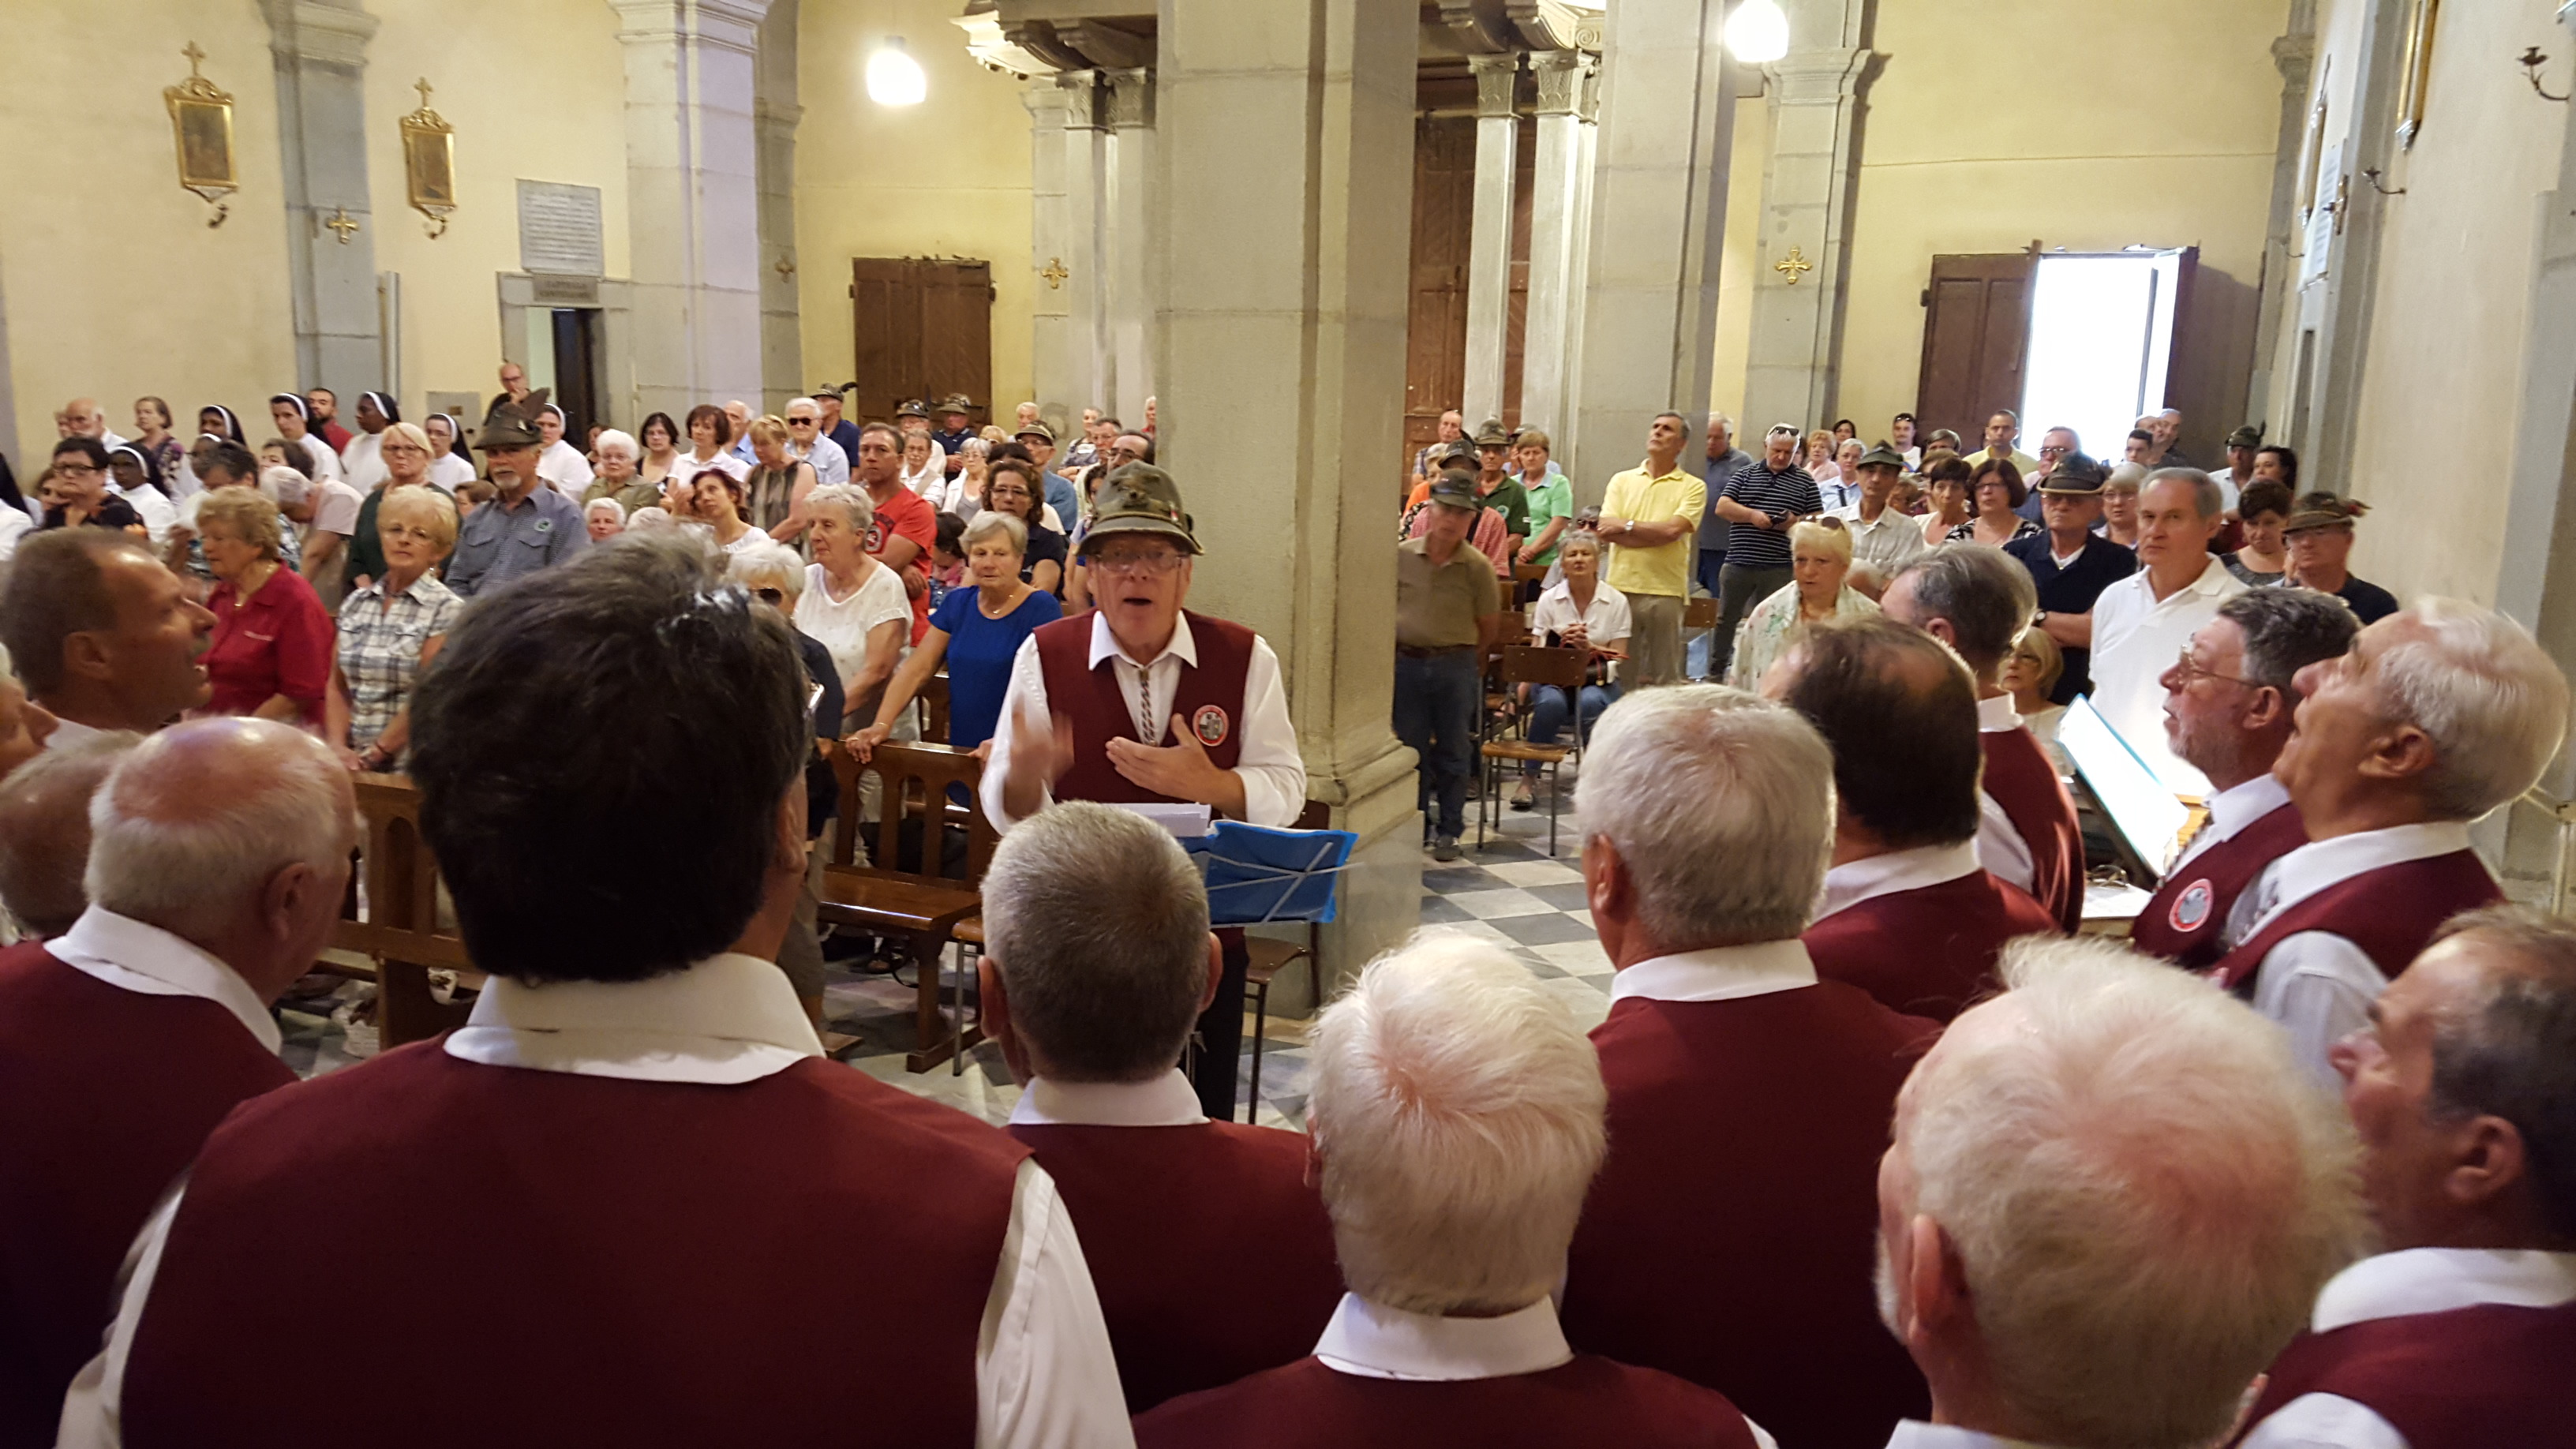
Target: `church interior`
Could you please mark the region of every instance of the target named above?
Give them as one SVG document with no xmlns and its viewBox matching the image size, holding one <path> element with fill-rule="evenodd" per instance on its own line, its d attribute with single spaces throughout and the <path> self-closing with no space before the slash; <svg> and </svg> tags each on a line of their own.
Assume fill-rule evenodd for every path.
<svg viewBox="0 0 2576 1449">
<path fill-rule="evenodd" d="M 1330 1328 L 1302 1320 L 1267 1374 L 1195 1380 L 1137 1344 L 1130 1222 L 1095 1249 L 1099 1191 L 1058 1134 L 1021 1135 L 1062 1189 L 1110 1331 L 1045 1299 L 1007 1404 L 993 1327 L 903 1396 L 886 1443 L 1446 1443 L 1483 1415 L 1526 1416 L 1480 1441 L 1912 1446 L 2543 1444 L 2566 1432 L 2562 1351 L 2576 1351 L 2576 769 L 2560 748 L 2576 651 L 2576 0 L 13 0 L 0 6 L 0 689 L 29 744 L 97 753 L 69 814 L 0 767 L 0 1186 L 71 1172 L 38 1115 L 77 1073 L 31 1043 L 52 1000 L 9 973 L 64 962 L 132 994 L 239 996 L 134 980 L 97 923 L 119 801 L 191 763 L 186 731 L 219 716 L 283 719 L 348 767 L 356 864 L 313 910 L 317 946 L 253 1004 L 253 1034 L 302 1086 L 216 1107 L 115 1238 L 138 1232 L 86 1354 L 0 1370 L 0 1443 L 217 1442 L 258 1417 L 172 1346 L 233 1278 L 194 1269 L 276 1154 L 340 1130 L 317 1096 L 342 1076 L 466 1093 L 419 1064 L 544 1065 L 544 975 L 481 948 L 504 886 L 434 853 L 467 816 L 455 779 L 509 771 L 457 738 L 523 607 L 527 649 L 578 624 L 543 591 L 651 533 L 725 575 L 834 668 L 806 667 L 795 878 L 768 882 L 742 939 L 813 956 L 783 1025 L 724 1027 L 743 1084 L 788 1048 L 981 1125 L 1147 1122 L 1073 1114 L 1046 1012 L 1122 1021 L 1122 981 L 1083 1015 L 1018 974 L 996 881 L 1150 940 L 1157 839 L 1057 803 L 1103 799 L 1182 838 L 1209 947 L 1184 1069 L 1205 1115 L 1296 1135 L 1331 1213 Z M 1602 1225 L 1662 1194 L 1727 1197 L 1724 1179 L 1621 1177 L 1622 1140 L 1737 1154 L 1770 1179 L 1766 1131 L 1693 1139 L 1655 1092 L 1768 1093 L 1761 1038 L 1639 1025 L 1833 955 L 1940 949 L 1834 938 L 1834 914 L 1897 887 L 1853 872 L 1930 838 L 1866 818 L 1870 790 L 1921 804 L 1941 774 L 1917 701 L 1826 698 L 1829 658 L 1888 679 L 1954 669 L 1981 785 L 1976 863 L 2013 909 L 1884 1087 L 1864 1154 L 1786 1193 L 1853 1222 L 1849 1271 L 1786 1302 L 1848 1299 L 1868 1342 L 1791 1313 L 1820 1361 L 1865 1379 L 1838 1418 L 1833 1372 L 1800 1374 L 1747 1345 L 1664 1351 L 1688 1330 L 1622 1319 Z M 1938 1206 L 1947 1097 L 1997 1112 L 2025 1063 L 1988 1038 L 2018 1009 L 2026 1036 L 2084 1016 L 2067 982 L 2202 1044 L 2235 1104 L 2171 1111 L 2177 1174 L 2241 1127 L 2280 1176 L 2227 1189 L 2279 1208 L 2279 1233 L 2245 1250 L 2287 1274 L 2298 1339 L 2193 1316 L 2156 1294 L 2094 1284 L 2143 1320 L 2260 1344 L 2217 1422 L 2165 1419 L 2055 1359 L 2001 1359 L 2001 1209 Z M 1457 1072 L 1456 1053 L 1599 1049 L 1610 1164 L 1573 1187 L 1547 1293 L 1488 1300 L 1401 1287 L 1469 1251 L 1391 1227 L 1434 1197 L 1502 1255 L 1558 1212 L 1513 1175 L 1557 1161 L 1540 1143 L 1477 1177 L 1476 1132 L 1396 1128 L 1410 1073 Z M 2439 980 L 2490 968 L 2536 1004 L 2476 1049 L 2428 1026 L 2432 1097 L 2529 1068 L 2522 1107 L 2423 1109 L 2504 1124 L 2501 1203 L 2449 1237 L 2391 1230 L 2381 1153 L 2398 1153 L 2347 1030 L 2396 1055 Z M 2424 1300 L 2502 1320 L 2472 1356 L 2494 1370 L 2437 1408 L 2331 1357 L 2337 1322 L 2314 1293 L 2387 1258 L 2512 1250 L 2513 1290 Z M 107 547 L 43 542 L 104 524 L 195 613 L 215 699 L 119 718 L 114 650 L 82 652 Z M 681 895 L 715 849 L 530 816 L 564 845 L 550 910 L 659 919 L 634 884 Z M 2380 895 L 2429 903 L 2421 927 L 2316 925 L 2290 864 L 2349 826 L 2416 831 Z M 803 1431 L 594 1364 L 619 1408 L 587 1421 L 512 1374 L 513 1411 L 652 1444 Z M 237 709 L 219 659 L 270 573 L 319 597 L 309 688 L 263 673 Z M 562 761 L 565 792 L 639 741 L 687 731 L 697 680 L 631 734 L 572 687 L 538 752 Z M 1415 1399 L 1394 1392 L 1571 1372 L 1564 1357 L 1717 1390 L 1744 1413 L 1584 1381 L 1596 1399 Z M 2337 691 L 2411 647 L 2345 787 L 2318 783 Z M 2269 690 L 2232 774 L 2193 751 L 2193 690 Z M 1806 852 L 1819 905 L 1785 930 L 1703 931 Z M 2308 814 L 2240 879 L 2208 875 L 2249 789 Z M 2044 727 L 2044 830 L 2008 799 L 1993 733 Z M 1784 1094 L 1819 1104 L 1886 1061 L 1778 1050 Z M 12 896 L 65 831 L 74 909 L 51 930 Z M 2122 973 L 2164 955 L 2236 993 L 2242 1021 Z M 1691 752 L 1800 761 L 1823 816 Z M 997 1172 L 1033 1294 L 1048 1259 L 990 1144 L 954 1180 Z M 1562 1103 L 1514 1099 L 1496 1133 L 1601 1112 L 1598 1080 Z M 1099 851 L 1089 892 L 1044 878 L 1042 834 Z M 42 1253 L 43 1212 L 0 1202 L 0 1285 L 13 1254 Z M 2378 1256 L 2327 1199 L 2356 1152 Z M 38 1305 L 0 1308 L 0 1356 L 39 1359 Z M 2144 1190 L 2138 1221 L 2171 1225 L 2229 1200 Z M 1405 1176 L 1408 1152 L 1481 1183 L 1483 1199 Z M 1246 1216 L 1244 1240 L 1277 1246 L 1319 1224 Z M 2117 1056 L 2126 1097 L 2156 1096 L 2162 1067 Z M 977 1221 L 972 1192 L 887 1209 Z M 2269 631 L 2342 630 L 2281 665 Z M 1635 860 L 1637 838 L 1742 854 Z M 708 683 L 707 710 L 749 711 L 756 687 Z M 1971 600 L 2011 611 L 1982 655 Z M 1666 1292 L 1738 1291 L 1685 1263 Z M 388 629 L 403 653 L 393 697 L 377 680 Z M 2334 618 L 2238 604 L 2293 593 Z"/>
</svg>

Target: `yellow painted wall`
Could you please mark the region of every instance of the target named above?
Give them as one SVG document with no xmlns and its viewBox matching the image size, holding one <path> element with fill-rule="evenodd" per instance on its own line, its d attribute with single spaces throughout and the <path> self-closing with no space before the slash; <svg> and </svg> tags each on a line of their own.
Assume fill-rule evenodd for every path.
<svg viewBox="0 0 2576 1449">
<path fill-rule="evenodd" d="M 131 434 L 131 400 L 146 393 L 167 398 L 185 429 L 196 408 L 215 401 L 255 415 L 265 394 L 295 384 L 270 33 L 253 0 L 10 0 L 0 6 L 0 54 L 13 58 L 0 100 L 0 306 L 5 304 L 22 479 L 38 472 L 56 437 L 52 414 L 74 395 L 100 398 L 113 429 Z M 209 205 L 177 186 L 173 133 L 161 90 L 188 77 L 189 62 L 178 53 L 192 38 L 207 54 L 205 74 L 234 96 L 234 149 L 240 182 L 224 226 L 208 229 Z"/>
<path fill-rule="evenodd" d="M 2205 457 L 2243 414 L 2282 83 L 2268 53 L 2286 18 L 2285 0 L 2159 0 L 2153 4 L 2058 0 L 1882 0 L 1869 46 L 1885 58 L 1868 94 L 1855 203 L 1839 409 L 1873 435 L 1895 411 L 1912 409 L 1920 371 L 1924 290 L 1934 254 L 2021 251 L 2036 237 L 2052 249 L 2105 250 L 2135 244 L 2201 247 L 2196 317 L 2208 324 L 2176 358 L 2175 403 L 2186 410 L 2185 449 Z M 2085 439 L 2088 450 L 2117 452 L 2117 439 Z"/>
<path fill-rule="evenodd" d="M 421 416 L 427 391 L 493 392 L 502 355 L 497 276 L 520 270 L 517 189 L 520 178 L 600 188 L 605 272 L 610 279 L 628 276 L 629 239 L 622 47 L 616 38 L 617 16 L 602 0 L 368 0 L 381 21 L 366 74 L 369 183 L 375 215 L 375 266 L 402 276 L 401 402 L 407 418 Z M 421 105 L 412 82 L 423 77 L 434 87 L 430 104 L 456 129 L 455 163 L 460 205 L 443 237 L 429 239 L 422 214 L 409 208 L 399 119 Z M 516 36 L 517 47 L 494 46 L 496 35 Z"/>
<path fill-rule="evenodd" d="M 2483 0 L 2439 9 L 2423 129 L 2411 151 L 2395 160 L 2384 183 L 2409 193 L 2386 201 L 2370 345 L 2358 402 L 2353 471 L 2347 490 L 2378 510 L 2360 529 L 2353 569 L 2408 599 L 2424 592 L 2494 600 L 2527 333 L 2525 321 L 2537 228 L 2536 195 L 2555 186 L 2564 132 L 2564 112 L 2535 98 L 2503 62 L 2530 44 L 2563 55 L 2567 35 L 2550 22 L 2557 0 Z M 2359 39 L 2357 23 L 2333 31 Z M 2354 68 L 2348 53 L 2334 69 Z"/>
<path fill-rule="evenodd" d="M 1032 361 L 1030 121 L 1015 78 L 983 70 L 966 54 L 954 0 L 852 0 L 826 5 L 809 0 L 802 10 L 799 56 L 800 124 L 797 148 L 797 235 L 805 376 L 817 381 L 851 376 L 854 350 L 849 262 L 856 257 L 942 256 L 989 260 L 996 294 L 991 317 L 993 397 L 1015 401 L 1033 394 Z M 918 106 L 890 110 L 868 100 L 863 83 L 867 58 L 888 35 L 901 35 L 927 74 L 928 98 Z"/>
<path fill-rule="evenodd" d="M 1710 408 L 1735 420 L 1740 433 L 1746 422 L 1741 415 L 1746 383 L 1751 319 L 1750 301 L 1755 277 L 1765 158 L 1769 148 L 1769 103 L 1762 97 L 1739 100 L 1733 125 L 1725 235 L 1720 264 L 1720 288 Z"/>
</svg>

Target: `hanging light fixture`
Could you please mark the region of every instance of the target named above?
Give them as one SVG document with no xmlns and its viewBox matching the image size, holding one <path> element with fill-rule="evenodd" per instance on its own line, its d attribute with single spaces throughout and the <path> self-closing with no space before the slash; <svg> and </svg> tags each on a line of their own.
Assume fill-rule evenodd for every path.
<svg viewBox="0 0 2576 1449">
<path fill-rule="evenodd" d="M 880 105 L 892 107 L 916 105 L 926 98 L 926 76 L 919 63 L 910 56 L 903 37 L 888 37 L 870 58 L 866 70 L 866 89 L 871 100 Z"/>
<path fill-rule="evenodd" d="M 1779 60 L 1789 48 L 1789 29 L 1787 17 L 1776 0 L 1740 0 L 1725 26 L 1726 46 L 1738 60 L 1754 65 Z"/>
</svg>

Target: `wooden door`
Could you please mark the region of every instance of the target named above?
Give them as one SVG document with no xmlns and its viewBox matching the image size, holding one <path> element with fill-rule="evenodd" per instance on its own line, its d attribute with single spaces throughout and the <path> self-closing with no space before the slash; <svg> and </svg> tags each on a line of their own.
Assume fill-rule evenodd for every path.
<svg viewBox="0 0 2576 1449">
<path fill-rule="evenodd" d="M 1918 436 L 1946 427 L 1958 433 L 1969 452 L 1981 448 L 1984 423 L 1998 409 L 2018 410 L 2023 394 L 2023 374 L 2027 351 L 2029 289 L 2034 257 L 2030 252 L 1993 255 L 1936 255 L 1923 299 L 1927 312 L 1916 406 Z"/>
<path fill-rule="evenodd" d="M 1473 117 L 1423 117 L 1417 121 L 1411 250 L 1411 290 L 1407 342 L 1405 450 L 1396 468 L 1400 474 L 1419 450 L 1436 440 L 1439 415 L 1460 405 L 1462 399 L 1469 250 L 1473 214 L 1475 123 Z"/>
<path fill-rule="evenodd" d="M 890 420 L 901 403 L 919 399 L 933 404 L 952 391 L 963 393 L 980 407 L 990 409 L 992 285 L 987 261 L 919 258 L 853 258 L 854 374 L 857 386 L 847 405 L 850 414 L 863 420 Z"/>
</svg>

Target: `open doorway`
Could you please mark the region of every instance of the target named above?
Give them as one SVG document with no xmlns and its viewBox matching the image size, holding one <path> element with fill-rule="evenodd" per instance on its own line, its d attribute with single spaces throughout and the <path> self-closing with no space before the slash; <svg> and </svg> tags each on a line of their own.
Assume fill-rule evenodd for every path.
<svg viewBox="0 0 2576 1449">
<path fill-rule="evenodd" d="M 590 307 L 553 308 L 531 307 L 527 310 L 529 387 L 550 389 L 550 400 L 563 409 L 566 417 L 566 436 L 577 448 L 586 447 L 590 427 L 612 425 L 606 411 L 602 309 Z"/>
<path fill-rule="evenodd" d="M 2029 330 L 2020 414 L 2028 437 L 2044 427 L 2074 429 L 2087 452 L 2116 464 L 2138 417 L 2166 406 L 2177 316 L 2187 301 L 2196 261 L 2196 249 L 2134 249 L 2106 254 L 2044 254 L 2036 258 L 2029 291 Z"/>
</svg>

